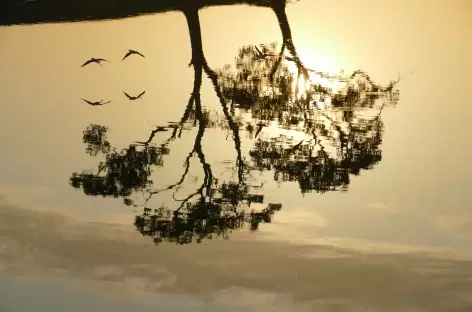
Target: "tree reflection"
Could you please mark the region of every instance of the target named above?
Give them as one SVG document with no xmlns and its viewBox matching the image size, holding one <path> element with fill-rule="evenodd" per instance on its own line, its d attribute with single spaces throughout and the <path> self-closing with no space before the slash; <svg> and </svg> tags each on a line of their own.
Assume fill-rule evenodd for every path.
<svg viewBox="0 0 472 312">
<path fill-rule="evenodd" d="M 95 155 L 99 152 L 106 154 L 106 160 L 99 163 L 97 173 L 74 173 L 70 179 L 71 185 L 77 188 L 82 188 L 86 195 L 95 195 L 119 197 L 129 197 L 132 193 L 152 186 L 152 181 L 148 178 L 151 174 L 153 166 L 162 166 L 163 162 L 163 156 L 168 154 L 169 150 L 165 145 L 161 146 L 146 146 L 140 150 L 134 145 L 130 145 L 129 148 L 119 151 L 115 149 L 111 149 L 109 143 L 103 138 L 107 132 L 98 132 L 92 133 L 98 128 L 105 128 L 97 125 L 92 125 L 84 131 L 83 141 L 88 143 L 87 152 L 91 151 L 90 155 Z M 86 141 L 90 139 L 94 139 L 92 143 Z M 130 200 L 125 200 L 126 204 Z"/>
<path fill-rule="evenodd" d="M 217 71 L 210 68 L 204 55 L 198 13 L 194 8 L 183 9 L 188 23 L 192 50 L 191 65 L 194 71 L 193 89 L 180 121 L 153 130 L 146 141 L 137 141 L 120 151 L 112 147 L 107 138 L 107 128 L 92 124 L 84 131 L 83 140 L 90 155 L 105 154 L 105 160 L 100 162 L 95 173 L 85 172 L 72 174 L 70 182 L 73 187 L 82 189 L 86 195 L 123 198 L 125 204 L 143 208 L 142 214 L 136 216 L 134 224 L 141 234 L 152 237 L 156 244 L 166 241 L 183 244 L 219 236 L 228 238 L 230 232 L 247 224 L 251 230 L 257 230 L 260 223 L 270 223 L 274 213 L 282 208 L 281 202 L 264 204 L 263 183 L 252 185 L 252 172 L 271 171 L 276 182 L 294 181 L 298 183 L 302 193 L 347 190 L 351 175 L 358 175 L 362 169 L 370 169 L 382 159 L 381 146 L 383 126 L 380 115 L 385 106 L 397 104 L 398 93 L 394 88 L 396 80 L 385 86 L 376 85 L 365 73 L 358 71 L 349 76 L 324 74 L 305 67 L 297 55 L 283 5 L 271 6 L 279 19 L 283 39 L 281 49 L 274 43 L 264 45 L 242 47 L 237 55 L 235 67 L 228 65 Z M 234 145 L 235 157 L 234 178 L 220 181 L 207 159 L 202 143 L 207 128 L 219 128 L 230 133 Z M 153 187 L 152 173 L 164 165 L 165 156 L 171 153 L 171 144 L 182 136 L 184 127 L 193 127 L 196 132 L 195 138 L 184 161 L 183 170 L 176 181 L 159 190 Z M 219 120 L 202 105 L 200 91 L 204 74 L 210 79 L 225 119 Z M 176 194 L 190 179 L 192 160 L 199 161 L 201 181 L 186 197 L 178 198 Z M 173 201 L 157 207 L 151 207 L 152 199 L 171 193 Z M 244 157 L 242 147 L 244 133 L 254 141 L 248 158 Z M 165 134 L 169 136 L 159 146 L 153 143 L 154 137 Z M 139 202 L 131 196 L 140 193 L 145 194 Z M 291 55 L 285 54 L 286 48 Z"/>
<path fill-rule="evenodd" d="M 231 103 L 243 111 L 250 113 L 251 119 L 246 126 L 250 133 L 256 129 L 257 140 L 250 152 L 254 170 L 272 170 L 276 181 L 297 181 L 303 194 L 312 191 L 323 192 L 340 189 L 347 190 L 350 174 L 358 175 L 362 169 L 370 169 L 382 159 L 381 148 L 383 124 L 380 118 L 384 105 L 395 105 L 398 95 L 393 88 L 397 81 L 393 81 L 386 87 L 375 84 L 366 73 L 358 71 L 347 77 L 331 76 L 308 69 L 309 78 L 301 83 L 300 72 L 291 75 L 287 62 L 280 65 L 275 43 L 261 46 L 250 46 L 241 48 L 237 57 L 235 71 L 229 65 L 219 71 L 219 83 L 222 87 L 224 96 L 231 99 Z"/>
<path fill-rule="evenodd" d="M 100 195 L 104 197 L 123 197 L 125 205 L 143 206 L 143 214 L 136 216 L 135 227 L 144 235 L 152 236 L 155 243 L 166 241 L 182 244 L 189 243 L 193 241 L 200 242 L 205 238 L 211 238 L 215 235 L 227 238 L 231 230 L 241 227 L 248 222 L 251 230 L 256 230 L 261 222 L 270 222 L 272 215 L 282 207 L 280 203 L 275 204 L 271 203 L 261 211 L 246 211 L 253 203 L 262 204 L 265 196 L 250 191 L 261 186 L 249 186 L 241 173 L 236 182 L 229 181 L 221 183 L 214 177 L 211 166 L 207 163 L 201 142 L 208 124 L 201 104 L 200 93 L 202 69 L 195 65 L 195 85 L 186 110 L 180 122 L 172 127 L 174 128 L 169 138 L 162 145 L 156 146 L 150 143 L 157 132 L 152 132 L 149 139 L 139 145 L 133 144 L 121 151 L 110 148 L 110 144 L 106 138 L 107 128 L 92 124 L 84 131 L 83 140 L 88 145 L 87 150 L 92 150 L 94 156 L 101 152 L 105 154 L 106 161 L 99 163 L 97 173 L 73 173 L 70 179 L 71 186 L 82 189 L 86 195 Z M 183 173 L 177 182 L 161 190 L 154 190 L 150 178 L 153 168 L 163 166 L 163 156 L 169 154 L 168 144 L 175 139 L 185 124 L 193 115 L 198 123 L 197 134 L 192 149 L 186 158 Z M 167 207 L 149 208 L 148 203 L 150 199 L 160 193 L 180 189 L 190 170 L 190 159 L 195 156 L 200 160 L 204 178 L 201 185 L 192 193 L 185 198 L 177 199 L 173 193 L 175 202 L 180 202 L 177 208 L 172 209 Z M 142 205 L 136 204 L 130 199 L 131 193 L 146 192 L 146 197 Z"/>
</svg>

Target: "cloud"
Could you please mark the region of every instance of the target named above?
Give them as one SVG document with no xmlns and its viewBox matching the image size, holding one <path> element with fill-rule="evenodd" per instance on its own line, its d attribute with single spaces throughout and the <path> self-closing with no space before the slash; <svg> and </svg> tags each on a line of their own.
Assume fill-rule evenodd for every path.
<svg viewBox="0 0 472 312">
<path fill-rule="evenodd" d="M 400 311 L 419 310 L 437 312 L 446 310 L 465 311 L 472 306 L 469 297 L 472 292 L 472 261 L 434 250 L 376 242 L 331 237 L 308 240 L 303 244 L 277 240 L 258 241 L 253 238 L 263 236 L 264 230 L 248 239 L 213 240 L 204 245 L 179 246 L 168 244 L 157 247 L 151 246 L 150 238 L 144 238 L 130 227 L 130 231 L 117 231 L 114 225 L 93 223 L 40 211 L 36 211 L 0 203 L 0 267 L 8 276 L 33 275 L 76 282 L 89 289 L 97 289 L 97 293 L 111 292 L 122 298 L 148 301 L 157 296 L 185 294 L 182 298 L 199 298 L 199 307 L 210 307 L 204 302 L 211 302 L 214 311 L 347 311 Z M 316 222 L 322 230 L 325 223 L 314 214 L 310 217 L 300 212 L 290 217 L 288 213 L 279 221 L 294 230 L 301 218 L 306 220 L 304 227 Z"/>
<path fill-rule="evenodd" d="M 374 203 L 370 203 L 365 206 L 367 208 L 376 211 L 378 211 L 390 214 L 399 214 L 398 208 L 397 210 L 394 206 L 385 202 L 372 202 Z"/>
<path fill-rule="evenodd" d="M 472 236 L 472 216 L 468 215 L 456 216 L 458 215 L 442 215 L 433 219 L 433 224 L 438 227 L 456 234 L 464 236 Z"/>
<path fill-rule="evenodd" d="M 260 227 L 261 231 L 257 232 L 255 236 L 256 239 L 267 240 L 273 240 L 294 242 L 294 243 L 311 238 L 319 234 L 327 225 L 326 220 L 314 211 L 305 211 L 293 209 L 287 210 L 282 210 L 275 214 L 271 223 L 267 224 L 261 224 Z"/>
<path fill-rule="evenodd" d="M 302 226 L 306 226 L 313 227 L 322 228 L 326 227 L 326 220 L 314 211 L 304 211 L 293 209 L 288 210 L 282 210 L 278 212 L 274 217 L 273 224 L 281 225 Z"/>
</svg>

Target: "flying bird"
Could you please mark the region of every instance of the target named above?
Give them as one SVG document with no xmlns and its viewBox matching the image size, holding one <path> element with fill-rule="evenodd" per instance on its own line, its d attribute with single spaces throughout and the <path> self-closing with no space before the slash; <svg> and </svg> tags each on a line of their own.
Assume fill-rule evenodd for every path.
<svg viewBox="0 0 472 312">
<path fill-rule="evenodd" d="M 82 100 L 89 104 L 90 105 L 95 106 L 104 105 L 109 103 L 112 101 L 108 101 L 104 103 L 103 104 L 103 100 L 98 101 L 94 102 L 89 101 L 82 98 Z"/>
<path fill-rule="evenodd" d="M 144 95 L 146 91 L 144 91 L 137 96 L 131 96 L 125 92 L 123 90 L 123 92 L 129 100 L 136 100 L 140 98 Z"/>
<path fill-rule="evenodd" d="M 110 63 L 112 63 L 107 60 L 100 58 L 90 58 L 89 60 L 84 63 L 81 67 L 83 67 L 91 63 L 96 63 L 103 67 L 104 66 L 100 63 L 103 61 L 105 61 Z"/>
<path fill-rule="evenodd" d="M 129 56 L 133 54 L 139 55 L 143 57 L 144 59 L 145 57 L 145 56 L 139 52 L 138 51 L 129 49 L 125 56 L 123 57 L 122 61 L 128 57 Z"/>
</svg>

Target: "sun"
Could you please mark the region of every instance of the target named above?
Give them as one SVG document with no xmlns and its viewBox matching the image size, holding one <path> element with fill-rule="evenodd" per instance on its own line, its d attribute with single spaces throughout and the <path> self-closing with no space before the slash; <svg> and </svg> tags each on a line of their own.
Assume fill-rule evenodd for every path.
<svg viewBox="0 0 472 312">
<path fill-rule="evenodd" d="M 292 86 L 294 92 L 298 90 L 298 93 L 295 95 L 298 100 L 310 89 L 312 85 L 318 85 L 330 89 L 332 93 L 336 93 L 345 86 L 346 80 L 343 76 L 342 71 L 334 65 L 334 60 L 324 56 L 301 51 L 299 55 L 300 59 L 303 64 L 309 71 L 309 79 L 305 80 L 302 74 L 297 80 L 299 70 L 295 63 L 290 61 L 286 63 L 289 70 L 293 75 L 294 79 Z"/>
<path fill-rule="evenodd" d="M 338 65 L 334 57 L 334 56 L 316 52 L 317 51 L 310 51 L 302 49 L 298 52 L 300 59 L 307 68 L 313 69 L 320 72 L 329 73 L 339 73 L 341 69 Z"/>
</svg>

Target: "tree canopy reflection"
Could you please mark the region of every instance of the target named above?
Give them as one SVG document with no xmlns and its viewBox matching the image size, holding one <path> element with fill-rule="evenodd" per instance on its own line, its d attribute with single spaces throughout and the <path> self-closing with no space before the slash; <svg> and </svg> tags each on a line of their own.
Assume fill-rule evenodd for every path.
<svg viewBox="0 0 472 312">
<path fill-rule="evenodd" d="M 385 105 L 395 105 L 399 94 L 393 90 L 395 80 L 385 87 L 375 84 L 363 71 L 357 71 L 348 77 L 332 76 L 307 69 L 311 78 L 305 81 L 300 76 L 300 72 L 291 75 L 288 64 L 276 65 L 281 61 L 274 44 L 244 47 L 239 52 L 234 71 L 229 65 L 219 71 L 219 82 L 226 97 L 232 99 L 233 105 L 250 114 L 251 118 L 245 128 L 256 129 L 258 137 L 250 153 L 253 168 L 259 170 L 273 170 L 275 181 L 298 181 L 302 193 L 313 191 L 322 192 L 339 189 L 347 190 L 350 174 L 358 175 L 362 169 L 370 169 L 383 158 L 380 148 L 382 140 L 383 123 L 380 117 Z M 332 90 L 335 85 L 338 90 Z"/>
<path fill-rule="evenodd" d="M 302 194 L 310 192 L 346 191 L 350 182 L 350 175 L 358 175 L 361 171 L 373 168 L 382 158 L 381 148 L 383 125 L 380 115 L 385 106 L 397 104 L 398 92 L 394 88 L 396 80 L 385 86 L 376 85 L 363 71 L 357 71 L 349 76 L 324 74 L 305 67 L 297 55 L 291 38 L 289 26 L 282 8 L 276 8 L 276 12 L 283 35 L 281 49 L 274 43 L 240 48 L 234 65 L 228 65 L 216 71 L 210 68 L 204 56 L 197 10 L 183 11 L 188 21 L 192 50 L 191 65 L 194 71 L 193 88 L 180 121 L 154 129 L 146 141 L 136 141 L 123 150 L 114 148 L 107 138 L 107 128 L 100 125 L 91 125 L 83 132 L 83 142 L 87 145 L 86 152 L 93 156 L 101 154 L 106 158 L 98 164 L 96 172 L 73 173 L 69 183 L 87 195 L 122 198 L 126 205 L 143 208 L 142 213 L 136 216 L 134 224 L 141 234 L 152 237 L 156 244 L 166 241 L 181 244 L 199 242 L 217 236 L 228 238 L 231 231 L 248 225 L 251 230 L 257 230 L 260 223 L 270 223 L 273 215 L 282 208 L 282 203 L 265 203 L 264 184 L 252 178 L 254 172 L 271 171 L 276 182 L 297 182 Z M 207 128 L 219 128 L 228 133 L 235 145 L 234 178 L 220 179 L 208 162 L 202 141 Z M 166 157 L 171 154 L 172 144 L 183 136 L 184 130 L 190 128 L 196 133 L 185 159 L 180 177 L 160 190 L 153 186 L 153 173 L 165 165 Z M 202 104 L 200 92 L 204 73 L 213 85 L 224 119 L 219 119 Z M 199 162 L 201 183 L 193 183 L 193 191 L 181 199 L 176 194 L 191 178 L 192 159 Z M 170 193 L 174 203 L 154 207 L 150 204 L 152 199 Z M 250 137 L 252 146 L 247 158 L 242 149 L 243 135 Z M 167 136 L 160 145 L 153 143 L 156 136 Z M 144 194 L 140 200 L 135 199 L 137 194 Z"/>
</svg>

